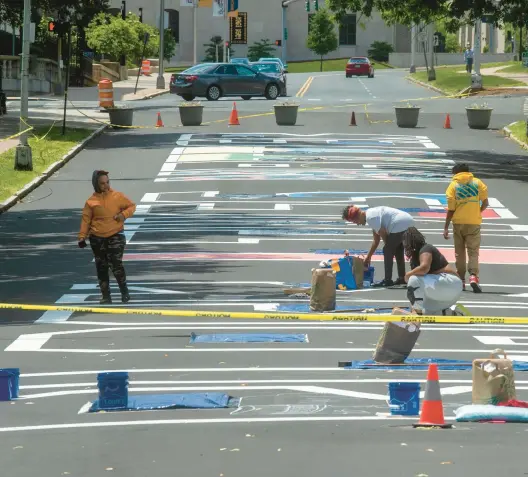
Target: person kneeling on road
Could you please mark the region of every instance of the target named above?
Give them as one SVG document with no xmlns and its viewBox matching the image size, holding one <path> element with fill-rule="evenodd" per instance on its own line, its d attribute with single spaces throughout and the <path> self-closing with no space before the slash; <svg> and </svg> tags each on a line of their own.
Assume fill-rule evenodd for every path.
<svg viewBox="0 0 528 477">
<path fill-rule="evenodd" d="M 369 208 L 366 212 L 353 205 L 343 208 L 342 217 L 345 221 L 354 223 L 358 225 L 364 225 L 368 224 L 373 230 L 373 241 L 370 249 L 364 262 L 364 266 L 369 267 L 372 256 L 376 251 L 382 238 L 384 242 L 383 252 L 384 258 L 384 268 L 385 276 L 383 281 L 371 285 L 374 287 L 387 287 L 395 285 L 404 285 L 405 268 L 404 249 L 402 241 L 404 232 L 410 227 L 414 225 L 414 218 L 409 214 L 400 210 L 384 206 Z M 394 257 L 396 259 L 398 274 L 398 279 L 394 283 L 392 279 Z"/>
<path fill-rule="evenodd" d="M 436 247 L 427 243 L 425 238 L 415 227 L 410 227 L 403 235 L 403 242 L 406 256 L 411 261 L 411 270 L 404 276 L 407 283 L 407 296 L 411 304 L 412 312 L 421 315 L 445 315 L 447 310 L 452 306 L 456 304 L 463 291 L 463 284 L 456 270 Z"/>
</svg>

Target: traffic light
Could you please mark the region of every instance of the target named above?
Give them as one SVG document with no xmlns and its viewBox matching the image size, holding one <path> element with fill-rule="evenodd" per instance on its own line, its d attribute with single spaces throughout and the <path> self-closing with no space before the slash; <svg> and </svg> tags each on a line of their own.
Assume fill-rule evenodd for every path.
<svg viewBox="0 0 528 477">
<path fill-rule="evenodd" d="M 314 0 L 314 10 L 317 11 L 318 11 L 319 7 L 318 9 L 318 0 Z"/>
<path fill-rule="evenodd" d="M 305 8 L 307 12 L 310 12 L 310 0 L 306 0 L 305 3 Z"/>
<path fill-rule="evenodd" d="M 51 32 L 56 32 L 56 26 L 54 21 L 50 21 L 49 23 L 48 21 L 48 31 Z"/>
<path fill-rule="evenodd" d="M 280 47 L 281 45 L 282 47 L 282 40 L 276 40 L 275 45 Z"/>
</svg>

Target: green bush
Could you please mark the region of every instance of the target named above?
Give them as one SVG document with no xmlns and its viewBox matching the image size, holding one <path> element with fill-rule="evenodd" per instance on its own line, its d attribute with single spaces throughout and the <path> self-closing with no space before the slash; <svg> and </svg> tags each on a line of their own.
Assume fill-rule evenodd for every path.
<svg viewBox="0 0 528 477">
<path fill-rule="evenodd" d="M 368 57 L 380 62 L 388 62 L 390 53 L 394 52 L 393 46 L 386 42 L 380 41 L 374 41 L 371 45 L 368 51 Z"/>
</svg>

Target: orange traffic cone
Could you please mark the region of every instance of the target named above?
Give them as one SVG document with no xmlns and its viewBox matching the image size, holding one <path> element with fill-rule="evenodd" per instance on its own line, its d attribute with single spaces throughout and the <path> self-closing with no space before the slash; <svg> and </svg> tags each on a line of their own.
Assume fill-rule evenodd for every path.
<svg viewBox="0 0 528 477">
<path fill-rule="evenodd" d="M 451 129 L 450 118 L 450 116 L 448 112 L 445 119 L 444 128 L 447 129 Z"/>
<path fill-rule="evenodd" d="M 437 427 L 445 429 L 454 427 L 450 424 L 446 424 L 444 418 L 443 406 L 439 383 L 438 366 L 435 364 L 430 364 L 428 370 L 426 388 L 419 422 L 412 425 L 414 428 L 425 427 L 430 428 Z"/>
<path fill-rule="evenodd" d="M 236 107 L 236 102 L 234 102 L 232 111 L 230 115 L 229 122 L 229 126 L 240 125 L 239 118 L 238 120 L 238 115 Z"/>
<path fill-rule="evenodd" d="M 157 115 L 158 114 L 156 125 L 157 128 L 162 127 L 164 127 L 164 125 L 161 118 L 161 115 L 158 111 Z"/>
<path fill-rule="evenodd" d="M 357 126 L 356 122 L 355 113 L 353 110 L 351 117 L 350 127 L 351 126 Z"/>
</svg>

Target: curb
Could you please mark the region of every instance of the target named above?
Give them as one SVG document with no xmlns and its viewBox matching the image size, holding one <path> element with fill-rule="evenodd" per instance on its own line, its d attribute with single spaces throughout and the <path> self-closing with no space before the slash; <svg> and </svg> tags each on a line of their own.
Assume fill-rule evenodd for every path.
<svg viewBox="0 0 528 477">
<path fill-rule="evenodd" d="M 167 90 L 161 90 L 163 91 L 156 92 L 140 98 L 132 99 L 128 99 L 124 101 L 139 101 L 146 100 L 169 93 L 171 91 Z"/>
<path fill-rule="evenodd" d="M 507 137 L 515 142 L 523 148 L 528 150 L 528 144 L 516 138 L 513 134 L 509 127 L 510 126 L 517 123 L 517 121 L 516 121 L 502 128 L 502 131 L 506 133 Z"/>
<path fill-rule="evenodd" d="M 96 130 L 80 143 L 75 146 L 58 161 L 52 164 L 37 177 L 12 196 L 0 204 L 0 214 L 5 212 L 16 204 L 44 182 L 58 170 L 68 163 L 75 156 L 93 139 L 100 135 L 108 126 L 105 124 Z"/>
<path fill-rule="evenodd" d="M 442 90 L 438 88 L 415 79 L 410 76 L 407 76 L 406 79 L 411 82 L 412 82 L 421 86 L 439 93 L 443 95 L 444 96 L 451 96 Z"/>
</svg>

